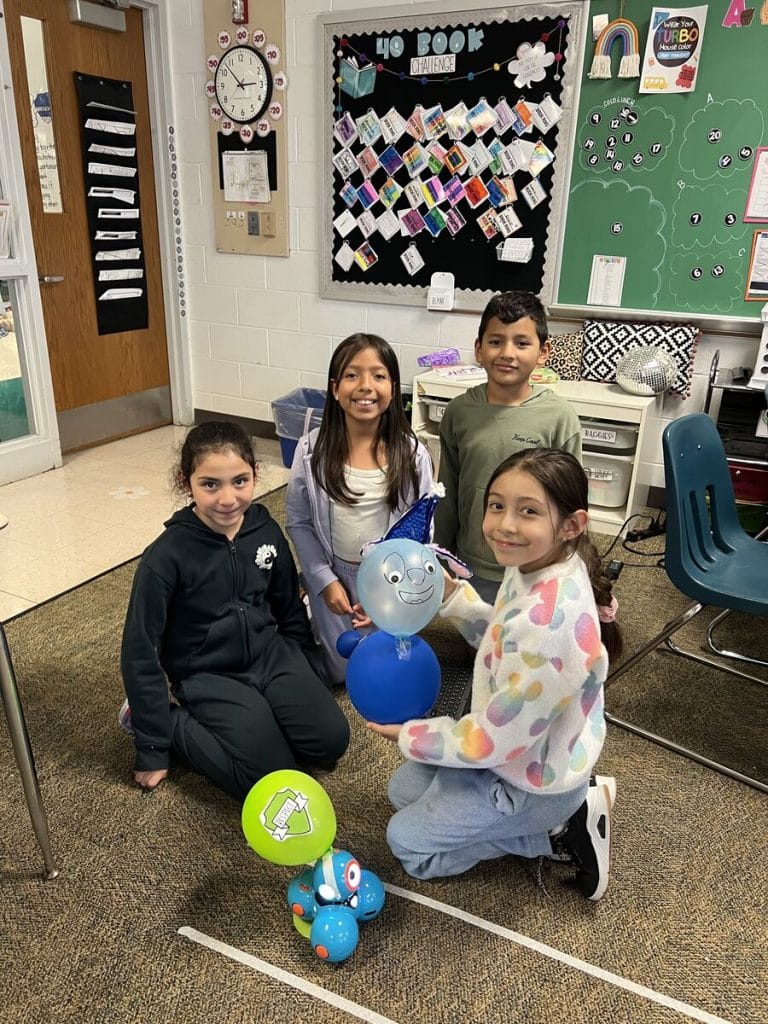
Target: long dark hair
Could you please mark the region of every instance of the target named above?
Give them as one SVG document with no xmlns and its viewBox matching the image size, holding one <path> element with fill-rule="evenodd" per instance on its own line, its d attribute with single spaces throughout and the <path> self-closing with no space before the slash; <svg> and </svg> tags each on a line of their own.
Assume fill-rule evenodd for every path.
<svg viewBox="0 0 768 1024">
<path fill-rule="evenodd" d="M 418 478 L 415 461 L 416 438 L 407 420 L 403 407 L 398 360 L 392 347 L 382 338 L 373 334 L 355 333 L 343 340 L 334 352 L 329 365 L 326 402 L 312 457 L 313 472 L 318 483 L 333 500 L 351 506 L 356 504 L 359 496 L 349 490 L 343 471 L 349 455 L 349 447 L 345 415 L 339 403 L 333 399 L 333 385 L 340 381 L 347 367 L 356 355 L 367 348 L 372 349 L 388 373 L 392 386 L 392 401 L 380 419 L 372 447 L 377 456 L 380 445 L 384 447 L 387 457 L 387 500 L 391 509 L 407 499 L 409 492 L 418 493 Z"/>
<path fill-rule="evenodd" d="M 531 448 L 519 451 L 508 457 L 494 470 L 485 491 L 483 509 L 487 508 L 489 495 L 493 484 L 498 477 L 512 469 L 524 471 L 537 480 L 563 520 L 579 510 L 588 510 L 588 480 L 583 468 L 572 454 L 558 449 Z M 610 607 L 612 599 L 612 581 L 605 573 L 597 551 L 588 534 L 584 532 L 573 541 L 563 542 L 566 556 L 576 550 L 587 567 L 597 607 Z M 623 650 L 623 639 L 618 623 L 600 621 L 601 637 L 611 662 L 620 658 Z"/>
</svg>

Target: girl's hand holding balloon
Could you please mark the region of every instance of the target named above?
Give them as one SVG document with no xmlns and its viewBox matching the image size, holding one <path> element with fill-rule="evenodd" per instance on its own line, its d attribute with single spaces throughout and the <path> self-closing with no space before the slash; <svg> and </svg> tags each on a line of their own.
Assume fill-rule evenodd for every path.
<svg viewBox="0 0 768 1024">
<path fill-rule="evenodd" d="M 402 727 L 400 724 L 380 724 L 368 721 L 366 724 L 367 728 L 381 735 L 385 738 L 396 743 L 399 741 L 400 732 Z"/>
<path fill-rule="evenodd" d="M 352 606 L 352 624 L 354 629 L 361 629 L 369 627 L 372 625 L 372 620 L 365 612 L 361 604 L 358 603 Z"/>
</svg>

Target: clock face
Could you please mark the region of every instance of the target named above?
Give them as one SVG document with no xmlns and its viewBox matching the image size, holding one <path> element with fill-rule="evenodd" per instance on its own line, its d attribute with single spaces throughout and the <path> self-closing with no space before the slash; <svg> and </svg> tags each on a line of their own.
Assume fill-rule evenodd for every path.
<svg viewBox="0 0 768 1024">
<path fill-rule="evenodd" d="M 249 46 L 241 45 L 232 47 L 223 54 L 216 69 L 214 81 L 216 99 L 225 117 L 237 123 L 246 123 L 258 119 L 268 106 L 272 93 L 272 76 L 267 62 L 257 50 Z"/>
</svg>

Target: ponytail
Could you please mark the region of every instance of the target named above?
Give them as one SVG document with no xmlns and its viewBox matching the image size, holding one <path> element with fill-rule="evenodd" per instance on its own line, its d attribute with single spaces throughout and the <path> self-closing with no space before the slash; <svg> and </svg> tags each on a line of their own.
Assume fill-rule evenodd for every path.
<svg viewBox="0 0 768 1024">
<path fill-rule="evenodd" d="M 605 573 L 598 553 L 590 537 L 585 533 L 578 538 L 577 551 L 587 567 L 600 620 L 601 639 L 607 651 L 610 663 L 618 662 L 623 652 L 623 638 L 620 627 L 613 617 L 615 613 L 616 600 L 612 592 L 614 583 Z"/>
</svg>

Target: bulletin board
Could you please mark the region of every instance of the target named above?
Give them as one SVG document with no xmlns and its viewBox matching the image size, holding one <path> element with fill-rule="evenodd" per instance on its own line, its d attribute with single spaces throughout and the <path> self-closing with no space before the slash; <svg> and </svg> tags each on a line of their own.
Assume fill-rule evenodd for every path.
<svg viewBox="0 0 768 1024">
<path fill-rule="evenodd" d="M 204 32 L 205 102 L 208 108 L 212 174 L 211 181 L 216 248 L 218 252 L 284 256 L 289 255 L 287 132 L 288 77 L 283 0 L 258 3 L 254 0 L 204 0 Z M 228 98 L 236 100 L 235 109 L 226 110 L 222 100 L 220 63 L 235 84 Z M 253 95 L 253 79 L 259 76 L 264 86 L 263 100 L 250 105 L 245 98 Z"/>
<path fill-rule="evenodd" d="M 639 93 L 641 77 L 617 78 L 624 40 L 618 36 L 611 51 L 612 78 L 589 78 L 596 43 L 587 41 L 583 70 L 555 311 L 573 309 L 592 315 L 617 314 L 617 308 L 595 308 L 588 300 L 594 256 L 625 257 L 621 312 L 636 310 L 638 315 L 710 320 L 728 330 L 760 318 L 763 301 L 746 301 L 757 222 L 745 220 L 747 199 L 760 151 L 768 132 L 768 4 L 722 3 L 709 5 L 698 61 L 698 76 L 693 91 Z M 637 26 L 641 59 L 649 30 L 652 4 L 626 3 L 625 16 Z M 619 18 L 619 2 L 593 3 L 590 10 Z"/>
<path fill-rule="evenodd" d="M 432 273 L 454 274 L 457 308 L 480 310 L 491 293 L 512 288 L 528 289 L 552 299 L 572 139 L 573 80 L 578 82 L 586 9 L 585 3 L 512 4 L 501 8 L 453 4 L 343 12 L 318 17 L 321 120 L 320 293 L 325 297 L 423 305 Z"/>
</svg>

